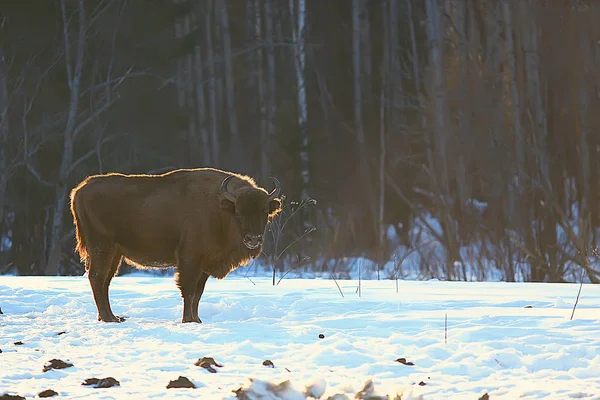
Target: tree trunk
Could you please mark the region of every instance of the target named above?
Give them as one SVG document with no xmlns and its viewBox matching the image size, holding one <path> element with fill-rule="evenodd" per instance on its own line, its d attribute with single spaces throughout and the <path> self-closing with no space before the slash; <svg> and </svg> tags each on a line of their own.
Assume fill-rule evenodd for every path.
<svg viewBox="0 0 600 400">
<path fill-rule="evenodd" d="M 507 66 L 511 97 L 513 109 L 512 111 L 513 133 L 515 138 L 516 156 L 516 171 L 521 171 L 524 166 L 525 160 L 525 141 L 521 126 L 521 120 L 520 99 L 518 91 L 516 72 L 517 67 L 515 55 L 515 48 L 513 38 L 513 29 L 510 5 L 508 0 L 503 0 L 503 12 L 505 27 L 506 48 L 507 58 Z"/>
<path fill-rule="evenodd" d="M 542 100 L 542 92 L 540 72 L 539 56 L 537 42 L 538 29 L 535 17 L 530 9 L 533 6 L 528 2 L 519 2 L 520 18 L 522 31 L 521 32 L 523 50 L 525 61 L 525 70 L 527 86 L 527 96 L 529 100 L 529 108 L 531 119 L 532 136 L 539 170 L 540 170 L 542 179 L 549 182 L 550 176 L 549 166 L 547 156 L 547 128 L 545 110 L 545 106 Z"/>
<path fill-rule="evenodd" d="M 207 52 L 208 78 L 208 90 L 210 117 L 210 136 L 212 148 L 212 159 L 215 167 L 220 168 L 220 145 L 218 133 L 217 107 L 216 98 L 216 77 L 213 51 L 212 28 L 212 9 L 214 4 L 214 0 L 207 0 L 205 14 L 205 36 Z"/>
<path fill-rule="evenodd" d="M 245 44 L 248 49 L 259 44 L 256 39 L 255 31 L 256 17 L 256 13 L 255 9 L 257 0 L 253 1 L 245 1 L 245 38 L 246 36 Z M 249 70 L 247 81 L 247 87 L 248 93 L 254 93 L 256 89 L 256 76 Z M 256 63 L 256 55 L 254 51 L 249 51 L 246 57 L 247 66 L 254 66 Z M 250 111 L 253 113 L 257 110 L 254 109 Z"/>
<path fill-rule="evenodd" d="M 271 155 L 271 144 L 274 139 L 275 131 L 276 103 L 277 105 L 276 92 L 276 76 L 275 51 L 273 43 L 273 38 L 274 34 L 273 29 L 273 11 L 272 0 L 264 0 L 265 18 L 265 35 L 267 58 L 267 138 L 267 142 L 263 144 L 263 150 L 267 155 Z"/>
<path fill-rule="evenodd" d="M 444 72 L 442 52 L 443 46 L 442 42 L 443 36 L 442 23 L 439 0 L 426 0 L 427 24 L 427 33 L 429 45 L 429 63 L 431 70 L 431 81 L 428 85 L 432 100 L 433 118 L 434 122 L 430 134 L 429 159 L 429 167 L 432 179 L 436 181 L 438 216 L 444 236 L 446 255 L 446 269 L 447 279 L 455 279 L 454 265 L 460 258 L 455 227 L 455 222 L 450 215 L 451 207 L 449 203 L 449 179 L 447 153 L 449 141 L 449 132 L 446 123 L 446 90 L 444 80 Z"/>
<path fill-rule="evenodd" d="M 295 11 L 294 0 L 290 0 L 290 13 L 293 19 L 295 15 L 297 20 L 292 30 L 294 45 L 294 54 L 297 84 L 297 95 L 298 121 L 301 143 L 301 148 L 299 154 L 301 165 L 301 175 L 302 179 L 301 198 L 308 199 L 308 188 L 310 183 L 309 156 L 308 148 L 309 146 L 309 140 L 307 126 L 308 120 L 305 75 L 305 34 L 306 12 L 306 5 L 305 0 L 298 0 L 298 4 L 297 11 Z"/>
<path fill-rule="evenodd" d="M 360 32 L 361 60 L 362 64 L 361 68 L 362 84 L 362 94 L 367 104 L 372 103 L 372 91 L 373 91 L 371 82 L 372 76 L 372 65 L 371 42 L 370 24 L 369 13 L 369 9 L 364 3 L 362 6 L 362 17 L 360 21 Z"/>
<path fill-rule="evenodd" d="M 237 111 L 235 105 L 235 83 L 233 74 L 232 59 L 231 42 L 229 26 L 228 8 L 225 0 L 218 0 L 220 15 L 220 25 L 223 41 L 225 72 L 226 99 L 227 105 L 227 113 L 230 133 L 229 154 L 234 168 L 240 169 L 242 161 L 241 152 L 243 144 L 239 135 L 237 123 Z"/>
<path fill-rule="evenodd" d="M 59 274 L 62 251 L 62 231 L 65 206 L 67 201 L 69 170 L 73 161 L 74 134 L 79 104 L 80 89 L 84 59 L 84 54 L 86 38 L 86 15 L 84 7 L 84 0 L 79 0 L 78 11 L 78 29 L 75 59 L 71 58 L 69 23 L 66 10 L 65 0 L 61 0 L 61 5 L 63 21 L 63 35 L 65 50 L 65 56 L 68 84 L 70 92 L 70 100 L 65 129 L 63 133 L 63 146 L 58 181 L 56 185 L 50 240 L 50 247 L 46 271 L 46 275 L 55 275 Z"/>
<path fill-rule="evenodd" d="M 364 151 L 365 149 L 365 141 L 363 121 L 362 93 L 361 76 L 361 48 L 360 44 L 361 34 L 361 21 L 360 16 L 361 4 L 362 0 L 353 0 L 352 27 L 353 25 L 353 58 L 354 112 L 354 118 L 357 141 L 361 157 L 361 168 L 366 166 Z"/>
<path fill-rule="evenodd" d="M 263 182 L 266 182 L 269 174 L 269 160 L 267 151 L 268 135 L 267 127 L 268 123 L 268 107 L 265 94 L 265 89 L 263 67 L 263 52 L 261 47 L 259 47 L 256 54 L 257 60 L 256 66 L 257 71 L 258 106 L 260 118 L 260 175 Z M 255 21 L 254 26 L 255 42 L 260 43 L 263 41 L 262 28 L 261 7 L 260 0 L 254 0 L 254 5 Z"/>
<path fill-rule="evenodd" d="M 412 3 L 413 0 L 407 0 L 408 10 L 409 31 L 411 43 L 411 56 L 413 73 L 413 77 L 417 93 L 417 97 L 420 110 L 421 120 L 421 127 L 426 128 L 425 107 L 422 90 L 423 90 L 421 80 L 421 71 L 420 67 L 416 36 L 414 21 L 415 17 L 413 16 Z"/>
<path fill-rule="evenodd" d="M 384 10 L 383 15 L 388 14 L 386 21 L 388 27 L 389 45 L 389 52 L 386 82 L 392 86 L 387 101 L 392 105 L 400 105 L 400 112 L 388 113 L 389 125 L 395 127 L 400 126 L 403 130 L 406 123 L 405 117 L 406 109 L 406 105 L 403 84 L 403 75 L 402 64 L 400 60 L 400 50 L 398 40 L 398 17 L 397 0 L 388 0 L 389 4 L 388 11 Z"/>
<path fill-rule="evenodd" d="M 196 119 L 197 117 L 196 112 L 194 90 L 194 78 L 192 65 L 194 60 L 192 54 L 185 54 L 177 59 L 177 71 L 178 105 L 187 118 L 187 133 L 183 133 L 186 140 L 182 141 L 183 145 L 183 151 L 185 163 L 190 166 L 196 164 L 200 152 L 198 139 L 196 129 L 197 124 Z M 190 32 L 190 15 L 188 14 L 176 18 L 174 25 L 176 38 L 181 38 L 187 36 Z M 175 4 L 180 1 L 175 0 Z"/>
<path fill-rule="evenodd" d="M 7 153 L 6 149 L 8 145 L 9 129 L 8 117 L 9 103 L 9 99 L 7 81 L 7 73 L 3 49 L 0 46 L 0 240 L 2 240 L 2 225 L 4 218 L 4 210 L 7 182 L 8 184 L 8 172 Z"/>
<path fill-rule="evenodd" d="M 446 93 L 444 81 L 444 73 L 442 53 L 442 42 L 443 38 L 441 17 L 438 2 L 438 0 L 426 0 L 427 20 L 427 30 L 429 41 L 429 56 L 432 75 L 431 86 L 431 93 L 433 101 L 433 116 L 434 120 L 432 142 L 435 147 L 435 153 L 439 156 L 438 166 L 435 170 L 440 171 L 441 184 L 444 194 L 448 193 L 447 149 L 448 141 L 448 134 L 446 131 Z"/>
<path fill-rule="evenodd" d="M 198 137 L 197 105 L 195 104 L 196 98 L 195 90 L 194 73 L 193 64 L 194 66 L 194 55 L 190 53 L 184 56 L 184 71 L 185 108 L 188 119 L 188 131 L 187 140 L 188 144 L 187 153 L 187 164 L 195 167 L 198 163 L 200 155 L 200 138 Z M 183 17 L 182 26 L 184 35 L 188 35 L 191 30 L 191 16 L 188 14 Z"/>
<path fill-rule="evenodd" d="M 385 113 L 386 107 L 386 78 L 389 74 L 390 44 L 390 27 L 387 18 L 384 18 L 383 25 L 383 54 L 381 68 L 380 107 L 379 124 L 380 124 L 379 141 L 380 146 L 379 151 L 379 174 L 378 179 L 379 183 L 378 220 L 378 261 L 379 265 L 378 274 L 379 279 L 379 270 L 383 268 L 384 264 L 385 248 L 385 226 L 384 222 L 385 208 L 385 174 L 386 152 L 386 117 Z M 382 10 L 384 15 L 387 8 L 386 2 L 382 2 Z"/>
<path fill-rule="evenodd" d="M 205 166 L 212 165 L 213 161 L 211 154 L 211 147 L 210 139 L 207 127 L 205 96 L 203 72 L 203 64 L 201 47 L 198 43 L 194 49 L 194 59 L 195 81 L 196 102 L 198 122 L 202 141 L 202 153 L 203 157 L 202 161 Z"/>
</svg>

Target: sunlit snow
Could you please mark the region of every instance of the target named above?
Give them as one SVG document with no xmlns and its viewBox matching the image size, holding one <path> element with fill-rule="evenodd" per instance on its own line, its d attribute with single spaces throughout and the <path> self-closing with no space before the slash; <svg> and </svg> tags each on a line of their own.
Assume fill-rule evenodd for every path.
<svg viewBox="0 0 600 400">
<path fill-rule="evenodd" d="M 600 285 L 584 285 L 573 320 L 569 321 L 578 288 L 577 284 L 490 283 L 422 281 L 401 281 L 385 280 L 362 281 L 359 298 L 357 281 L 338 281 L 344 297 L 332 279 L 283 279 L 278 286 L 272 286 L 270 279 L 231 277 L 219 282 L 210 278 L 198 311 L 203 324 L 181 324 L 182 301 L 172 278 L 117 276 L 111 286 L 111 302 L 115 314 L 128 317 L 124 324 L 99 323 L 86 277 L 23 277 L 1 276 L 0 281 L 0 369 L 0 395 L 7 393 L 33 398 L 42 391 L 50 388 L 66 399 L 182 398 L 235 399 L 235 390 L 252 386 L 251 393 L 262 393 L 262 399 L 303 399 L 307 389 L 323 400 L 335 394 L 345 394 L 350 400 L 372 379 L 375 394 L 405 399 L 478 399 L 487 393 L 491 399 L 600 399 Z M 121 385 L 103 389 L 81 385 L 86 379 L 114 377 Z M 211 357 L 222 366 L 212 373 L 194 364 L 202 357 Z M 53 358 L 72 363 L 73 367 L 45 372 L 41 369 Z M 181 376 L 188 378 L 197 388 L 166 388 L 169 383 Z M 277 395 L 272 387 L 288 380 Z M 262 365 L 268 359 L 274 367 Z M 447 339 L 444 326 L 447 313 Z"/>
</svg>

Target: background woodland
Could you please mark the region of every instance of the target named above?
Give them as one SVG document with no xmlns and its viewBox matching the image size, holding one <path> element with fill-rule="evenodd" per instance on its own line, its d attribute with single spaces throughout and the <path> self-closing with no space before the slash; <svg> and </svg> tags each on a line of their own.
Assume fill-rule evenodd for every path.
<svg viewBox="0 0 600 400">
<path fill-rule="evenodd" d="M 82 274 L 83 267 L 74 253 L 74 232 L 68 205 L 68 191 L 87 175 L 112 171 L 128 173 L 160 173 L 173 168 L 211 166 L 249 174 L 270 191 L 269 175 L 278 177 L 286 196 L 284 217 L 276 222 L 263 261 L 280 269 L 343 270 L 345 258 L 364 257 L 383 272 L 386 261 L 402 272 L 404 260 L 414 260 L 417 278 L 547 281 L 600 281 L 600 271 L 594 254 L 600 220 L 599 198 L 600 190 L 600 3 L 595 1 L 515 0 L 144 0 L 0 0 L 0 272 L 27 275 Z"/>
</svg>

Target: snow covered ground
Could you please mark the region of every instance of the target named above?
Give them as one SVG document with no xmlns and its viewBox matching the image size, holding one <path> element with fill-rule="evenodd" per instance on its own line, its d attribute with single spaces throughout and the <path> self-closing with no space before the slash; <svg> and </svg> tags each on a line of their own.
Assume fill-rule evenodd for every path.
<svg viewBox="0 0 600 400">
<path fill-rule="evenodd" d="M 320 399 L 342 392 L 352 400 L 368 380 L 372 380 L 376 394 L 402 395 L 401 399 L 480 399 L 487 393 L 490 399 L 600 399 L 600 286 L 584 285 L 573 321 L 569 320 L 579 285 L 571 284 L 550 284 L 400 281 L 398 294 L 395 281 L 363 281 L 359 298 L 356 281 L 339 281 L 344 298 L 333 280 L 284 279 L 274 288 L 268 278 L 209 280 L 199 311 L 203 324 L 180 324 L 182 304 L 172 278 L 117 276 L 111 286 L 111 300 L 115 314 L 129 317 L 122 325 L 96 322 L 96 311 L 86 277 L 4 277 L 0 277 L 0 367 L 0 392 L 32 398 L 45 389 L 52 389 L 64 398 L 109 399 L 174 398 L 234 399 L 239 388 L 265 393 L 266 382 L 278 384 L 289 379 L 290 386 L 261 399 L 302 399 L 305 387 L 314 384 L 312 392 L 325 392 Z M 114 377 L 121 385 L 103 389 L 82 385 L 85 379 Z M 219 365 L 214 373 L 194 364 L 203 357 L 213 357 Z M 52 358 L 74 364 L 70 368 L 42 371 Z M 197 389 L 165 387 L 181 376 L 187 377 Z M 444 326 L 446 312 L 448 324 L 446 343 Z M 262 365 L 268 359 L 275 367 Z"/>
</svg>

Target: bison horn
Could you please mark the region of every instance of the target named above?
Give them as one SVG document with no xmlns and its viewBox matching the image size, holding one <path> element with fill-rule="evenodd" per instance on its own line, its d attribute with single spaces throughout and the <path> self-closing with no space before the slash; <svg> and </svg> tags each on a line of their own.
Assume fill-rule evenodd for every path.
<svg viewBox="0 0 600 400">
<path fill-rule="evenodd" d="M 280 193 L 281 189 L 279 180 L 274 177 L 271 177 L 271 178 L 275 184 L 275 188 L 268 194 L 269 198 L 269 200 L 271 200 L 278 197 Z"/>
<path fill-rule="evenodd" d="M 227 187 L 230 180 L 235 176 L 232 175 L 228 175 L 222 182 L 222 184 L 220 188 L 220 192 L 224 197 L 226 199 L 234 203 L 235 203 L 235 197 L 228 191 Z"/>
</svg>

